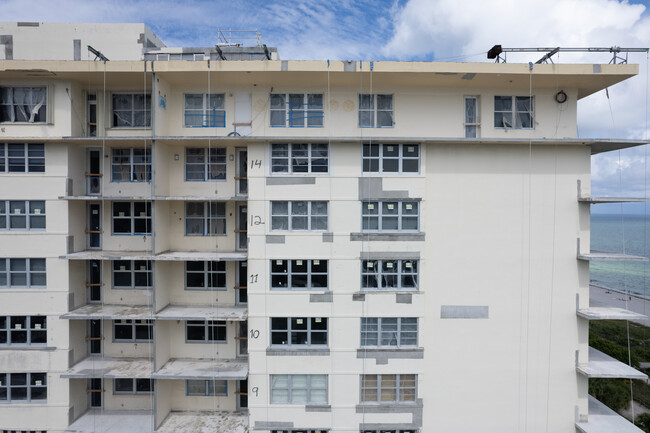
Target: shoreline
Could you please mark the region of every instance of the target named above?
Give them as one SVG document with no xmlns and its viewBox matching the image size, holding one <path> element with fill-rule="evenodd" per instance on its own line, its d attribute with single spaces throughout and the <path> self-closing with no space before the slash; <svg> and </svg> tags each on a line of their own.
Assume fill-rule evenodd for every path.
<svg viewBox="0 0 650 433">
<path fill-rule="evenodd" d="M 641 314 L 650 315 L 650 299 L 631 293 L 627 293 L 622 291 L 595 285 L 590 285 L 590 307 L 614 307 L 626 309 Z M 650 326 L 650 318 L 642 320 L 634 320 L 634 322 L 645 326 Z"/>
</svg>

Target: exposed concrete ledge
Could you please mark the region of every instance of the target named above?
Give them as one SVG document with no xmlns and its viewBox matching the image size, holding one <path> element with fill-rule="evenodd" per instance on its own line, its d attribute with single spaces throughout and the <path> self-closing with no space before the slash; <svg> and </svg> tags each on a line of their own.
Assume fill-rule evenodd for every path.
<svg viewBox="0 0 650 433">
<path fill-rule="evenodd" d="M 360 258 L 364 260 L 398 259 L 409 260 L 415 260 L 420 259 L 420 251 L 410 252 L 397 252 L 393 251 L 381 252 L 371 252 L 361 251 Z"/>
<path fill-rule="evenodd" d="M 452 305 L 442 305 L 440 319 L 489 319 L 489 306 L 474 306 Z"/>
<path fill-rule="evenodd" d="M 333 302 L 333 293 L 331 292 L 328 292 L 324 293 L 314 293 L 310 294 L 310 303 L 329 303 Z"/>
<path fill-rule="evenodd" d="M 322 242 L 327 243 L 332 243 L 334 239 L 334 237 L 333 233 L 329 232 L 330 233 L 323 233 L 322 236 Z"/>
<path fill-rule="evenodd" d="M 413 303 L 412 302 L 412 294 L 408 293 L 409 294 L 401 293 L 397 293 L 396 296 L 396 303 L 409 304 Z"/>
<path fill-rule="evenodd" d="M 358 184 L 359 194 L 359 200 L 384 200 L 409 199 L 409 190 L 403 190 L 387 191 L 383 190 L 383 178 L 379 177 L 361 177 Z"/>
<path fill-rule="evenodd" d="M 315 177 L 292 176 L 290 177 L 278 177 L 272 176 L 274 177 L 266 177 L 266 185 L 308 185 L 315 184 Z"/>
<path fill-rule="evenodd" d="M 330 348 L 325 348 L 321 349 L 319 348 L 315 349 L 299 348 L 301 349 L 288 348 L 284 348 L 268 347 L 266 350 L 266 355 L 269 356 L 330 356 Z"/>
<path fill-rule="evenodd" d="M 353 301 L 361 301 L 361 302 L 365 301 L 365 293 L 353 293 L 352 298 Z"/>
<path fill-rule="evenodd" d="M 266 243 L 269 244 L 284 244 L 285 242 L 285 236 L 283 235 L 266 235 Z"/>
<path fill-rule="evenodd" d="M 256 421 L 253 427 L 253 430 L 263 430 L 286 429 L 291 429 L 295 426 L 293 422 L 284 422 L 262 421 Z"/>
<path fill-rule="evenodd" d="M 331 412 L 331 405 L 306 405 L 305 407 L 305 411 L 308 412 Z"/>
<path fill-rule="evenodd" d="M 350 241 L 425 241 L 425 232 L 411 233 L 370 233 L 354 232 L 350 234 Z"/>
<path fill-rule="evenodd" d="M 357 349 L 357 359 L 375 359 L 377 365 L 386 365 L 390 359 L 423 359 L 424 348 L 365 348 L 361 349 Z"/>
<path fill-rule="evenodd" d="M 361 431 L 366 430 L 390 430 L 413 429 L 417 429 L 422 427 L 423 409 L 423 404 L 422 399 L 418 399 L 414 404 L 378 404 L 356 405 L 356 413 L 412 413 L 412 420 L 411 424 L 403 423 L 396 424 L 382 423 L 360 423 L 359 428 Z"/>
</svg>

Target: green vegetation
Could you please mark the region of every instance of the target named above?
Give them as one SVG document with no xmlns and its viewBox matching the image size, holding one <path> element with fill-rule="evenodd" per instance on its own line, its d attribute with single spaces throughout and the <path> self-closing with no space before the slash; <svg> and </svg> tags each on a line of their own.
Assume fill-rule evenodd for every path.
<svg viewBox="0 0 650 433">
<path fill-rule="evenodd" d="M 619 411 L 628 407 L 630 402 L 630 394 L 629 381 L 627 380 L 615 379 L 589 379 L 589 394 L 590 394 L 610 408 L 618 412 Z"/>
</svg>

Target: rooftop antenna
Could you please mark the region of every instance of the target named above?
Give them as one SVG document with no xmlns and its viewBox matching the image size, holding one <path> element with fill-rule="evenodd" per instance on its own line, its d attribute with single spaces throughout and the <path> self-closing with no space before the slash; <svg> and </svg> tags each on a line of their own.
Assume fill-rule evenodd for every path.
<svg viewBox="0 0 650 433">
<path fill-rule="evenodd" d="M 106 62 L 110 60 L 99 51 L 88 45 L 87 47 L 90 52 L 96 56 L 94 60 L 100 59 Z"/>
<path fill-rule="evenodd" d="M 613 56 L 609 63 L 612 64 L 626 64 L 628 59 L 628 53 L 635 52 L 649 52 L 649 48 L 623 48 L 615 46 L 609 47 L 566 48 L 556 47 L 524 48 L 504 48 L 500 45 L 495 45 L 487 52 L 487 59 L 495 59 L 495 63 L 506 63 L 506 52 L 546 52 L 546 54 L 535 63 L 538 64 L 552 62 L 552 56 L 560 51 L 567 52 L 611 52 Z M 626 56 L 621 56 L 622 52 Z"/>
</svg>

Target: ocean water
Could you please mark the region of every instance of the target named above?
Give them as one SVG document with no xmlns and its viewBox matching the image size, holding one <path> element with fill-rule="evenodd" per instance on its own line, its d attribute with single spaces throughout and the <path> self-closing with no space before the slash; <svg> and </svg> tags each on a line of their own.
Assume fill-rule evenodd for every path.
<svg viewBox="0 0 650 433">
<path fill-rule="evenodd" d="M 646 219 L 645 215 L 621 215 L 591 214 L 591 250 L 627 254 L 650 257 L 650 216 Z M 592 284 L 617 290 L 628 291 L 650 299 L 650 264 L 646 262 L 600 262 L 590 262 L 590 278 Z"/>
</svg>

